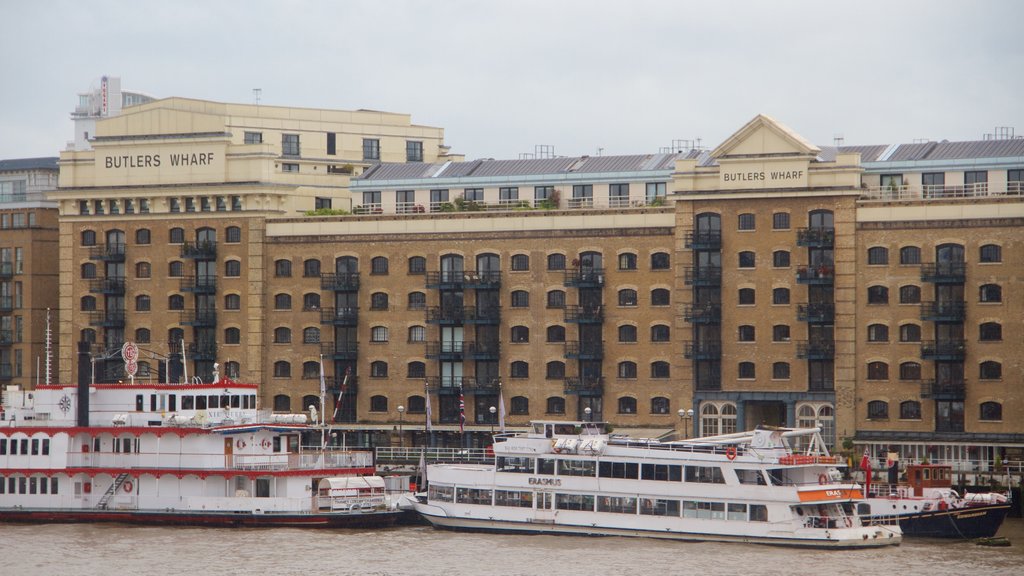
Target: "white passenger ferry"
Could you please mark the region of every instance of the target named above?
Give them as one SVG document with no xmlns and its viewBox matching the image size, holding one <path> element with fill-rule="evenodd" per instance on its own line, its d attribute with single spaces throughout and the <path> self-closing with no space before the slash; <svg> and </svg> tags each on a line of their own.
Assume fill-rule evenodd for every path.
<svg viewBox="0 0 1024 576">
<path fill-rule="evenodd" d="M 10 387 L 4 391 L 0 411 L 0 521 L 47 522 L 113 522 L 235 526 L 370 527 L 392 525 L 402 515 L 386 503 L 384 480 L 376 476 L 372 452 L 332 448 L 322 441 L 322 429 L 308 424 L 306 414 L 275 414 L 257 409 L 257 386 L 224 380 L 214 383 L 135 385 L 129 384 L 45 385 L 31 391 Z"/>
<path fill-rule="evenodd" d="M 669 539 L 744 542 L 830 548 L 854 548 L 893 545 L 901 542 L 901 531 L 895 520 L 887 524 L 877 519 L 873 526 L 861 521 L 863 494 L 860 485 L 841 482 L 838 459 L 829 455 L 817 429 L 760 428 L 751 432 L 670 442 L 640 441 L 609 435 L 603 423 L 535 421 L 530 432 L 496 435 L 493 465 L 437 464 L 428 466 L 429 488 L 425 499 L 416 503 L 415 509 L 436 527 L 459 530 L 656 537 Z"/>
</svg>

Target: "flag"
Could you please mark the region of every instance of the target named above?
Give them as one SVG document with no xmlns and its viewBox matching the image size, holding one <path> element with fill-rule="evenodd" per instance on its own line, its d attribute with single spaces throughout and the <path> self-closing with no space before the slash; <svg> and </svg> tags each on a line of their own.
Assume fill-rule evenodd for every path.
<svg viewBox="0 0 1024 576">
<path fill-rule="evenodd" d="M 425 431 L 428 433 L 432 431 L 432 411 L 430 401 L 430 397 L 429 388 L 427 383 L 425 383 Z"/>
<path fill-rule="evenodd" d="M 505 405 L 502 392 L 499 387 L 499 405 L 498 409 L 499 427 L 501 433 L 505 433 L 505 422 L 506 412 Z"/>
<path fill-rule="evenodd" d="M 871 476 L 872 469 L 871 464 L 871 460 L 868 449 L 866 447 L 860 464 L 860 468 L 865 471 L 865 498 L 870 494 Z"/>
<path fill-rule="evenodd" d="M 466 420 L 465 413 L 465 406 L 463 390 L 460 385 L 459 406 L 459 417 L 460 433 L 464 433 L 464 429 Z"/>
</svg>

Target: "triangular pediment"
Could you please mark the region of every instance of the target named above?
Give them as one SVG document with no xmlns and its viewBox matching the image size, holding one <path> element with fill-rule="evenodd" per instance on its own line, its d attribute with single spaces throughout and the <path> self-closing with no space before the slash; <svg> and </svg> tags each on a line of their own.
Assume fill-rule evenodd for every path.
<svg viewBox="0 0 1024 576">
<path fill-rule="evenodd" d="M 742 157 L 747 158 L 762 156 L 818 156 L 820 149 L 786 126 L 769 116 L 761 114 L 754 118 L 717 147 L 710 155 L 714 158 Z"/>
</svg>

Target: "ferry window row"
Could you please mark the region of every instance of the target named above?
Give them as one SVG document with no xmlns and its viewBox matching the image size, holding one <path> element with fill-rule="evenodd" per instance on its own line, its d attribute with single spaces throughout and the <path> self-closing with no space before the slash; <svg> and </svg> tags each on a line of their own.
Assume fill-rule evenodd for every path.
<svg viewBox="0 0 1024 576">
<path fill-rule="evenodd" d="M 21 476 L 12 476 L 5 479 L 0 476 L 0 494 L 17 494 L 21 495 L 48 494 L 58 494 L 59 488 L 59 482 L 57 477 L 50 478 L 34 476 L 29 477 Z"/>
<path fill-rule="evenodd" d="M 182 410 L 201 410 L 223 408 L 255 409 L 256 405 L 256 395 L 182 395 L 181 400 Z M 169 409 L 173 411 L 174 407 Z"/>
<path fill-rule="evenodd" d="M 39 455 L 49 455 L 50 451 L 50 439 L 46 438 L 41 439 L 37 438 L 0 438 L 0 455 Z"/>
<path fill-rule="evenodd" d="M 724 484 L 725 480 L 720 467 L 712 466 L 686 466 L 682 465 L 624 462 L 563 459 L 516 457 L 497 457 L 497 472 L 549 475 L 633 479 L 681 482 Z"/>
</svg>

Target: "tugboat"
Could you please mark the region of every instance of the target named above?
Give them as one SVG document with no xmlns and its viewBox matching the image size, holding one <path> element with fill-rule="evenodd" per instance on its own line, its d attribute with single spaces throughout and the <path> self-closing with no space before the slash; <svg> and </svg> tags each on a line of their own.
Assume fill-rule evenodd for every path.
<svg viewBox="0 0 1024 576">
<path fill-rule="evenodd" d="M 996 534 L 1010 508 L 1010 502 L 1006 495 L 994 492 L 959 495 L 952 487 L 952 471 L 950 465 L 919 464 L 906 466 L 907 483 L 898 485 L 884 484 L 871 486 L 868 499 L 872 521 L 897 517 L 904 536 L 966 539 L 991 538 Z"/>
</svg>

